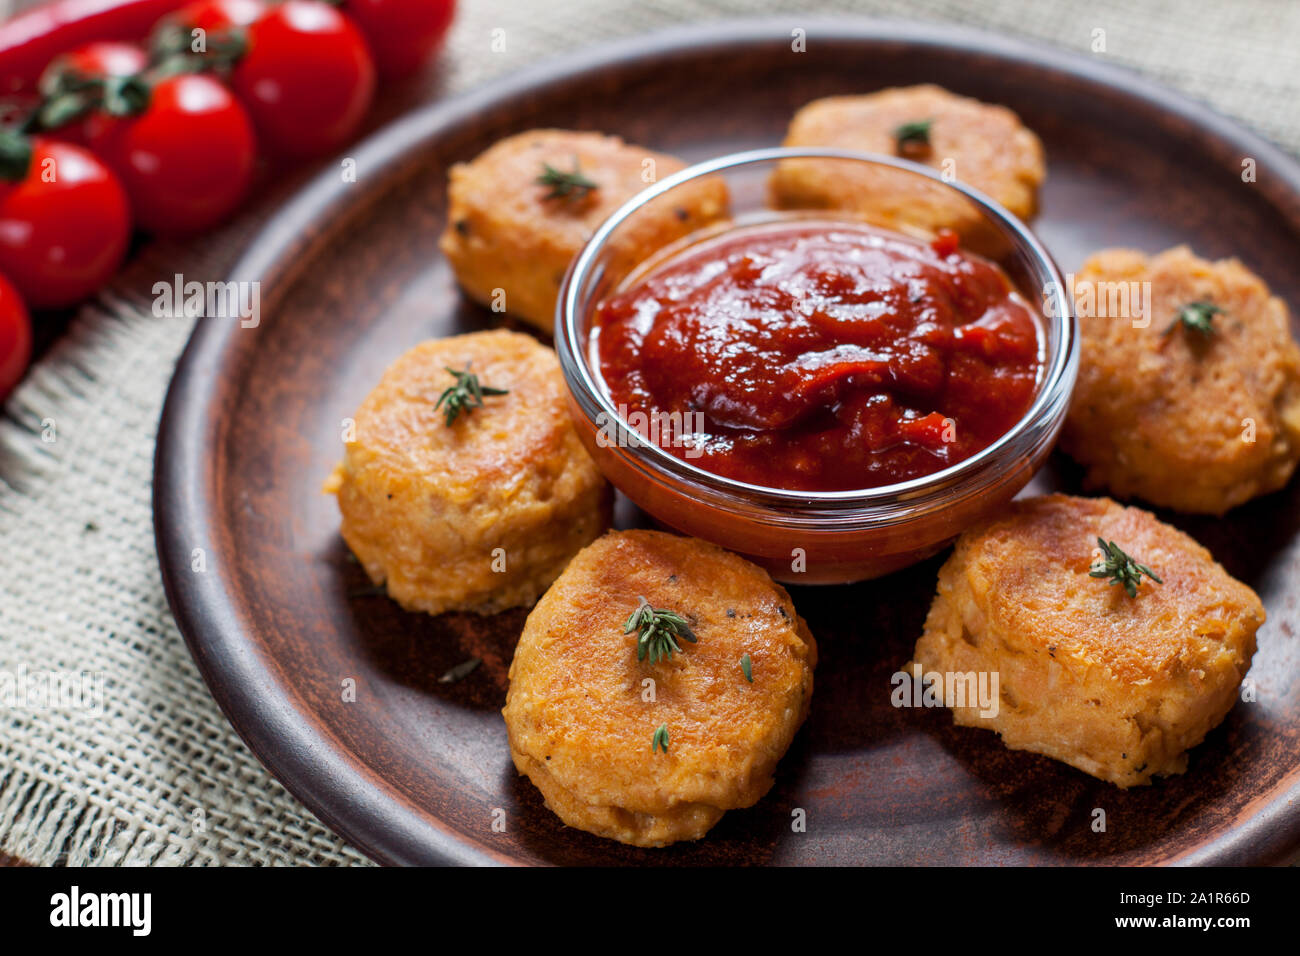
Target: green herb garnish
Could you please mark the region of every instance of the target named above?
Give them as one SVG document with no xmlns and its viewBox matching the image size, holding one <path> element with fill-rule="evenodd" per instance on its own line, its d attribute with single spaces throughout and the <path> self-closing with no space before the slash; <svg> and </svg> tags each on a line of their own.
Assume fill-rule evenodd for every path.
<svg viewBox="0 0 1300 956">
<path fill-rule="evenodd" d="M 628 634 L 638 630 L 637 661 L 645 660 L 648 655 L 651 665 L 665 658 L 671 658 L 673 653 L 681 650 L 675 639 L 680 638 L 693 643 L 698 641 L 685 618 L 673 611 L 653 608 L 644 597 L 640 597 L 638 606 L 627 619 L 623 633 Z"/>
<path fill-rule="evenodd" d="M 752 662 L 749 654 L 745 653 L 740 660 L 740 665 L 746 679 L 749 683 L 753 684 L 752 667 Z"/>
<path fill-rule="evenodd" d="M 933 119 L 905 123 L 897 127 L 894 131 L 897 151 L 901 154 L 908 153 L 927 153 L 931 145 L 930 135 Z"/>
<path fill-rule="evenodd" d="M 451 668 L 438 678 L 438 683 L 443 684 L 457 683 L 478 668 L 482 662 L 481 658 L 474 657 L 462 662 Z"/>
<path fill-rule="evenodd" d="M 663 753 L 667 754 L 669 742 L 669 733 L 666 724 L 661 724 L 655 731 L 652 740 L 652 754 L 661 748 Z"/>
<path fill-rule="evenodd" d="M 1208 300 L 1198 300 L 1181 306 L 1177 311 L 1175 319 L 1165 330 L 1166 335 L 1173 331 L 1180 323 L 1186 328 L 1208 337 L 1215 332 L 1212 322 L 1215 315 L 1222 314 L 1224 310 Z"/>
<path fill-rule="evenodd" d="M 463 410 L 467 413 L 484 406 L 483 397 L 509 394 L 508 390 L 489 387 L 481 385 L 476 375 L 470 372 L 470 366 L 468 362 L 463 372 L 445 366 L 447 372 L 456 378 L 456 383 L 443 391 L 434 407 L 435 411 L 445 405 L 445 424 L 450 427 Z"/>
<path fill-rule="evenodd" d="M 547 200 L 554 199 L 572 200 L 581 198 L 598 188 L 598 184 L 581 174 L 577 158 L 575 156 L 573 172 L 564 172 L 553 167 L 548 163 L 543 162 L 543 173 L 535 179 L 538 184 L 550 187 L 549 191 L 543 198 Z"/>
<path fill-rule="evenodd" d="M 1130 598 L 1135 598 L 1143 574 L 1159 584 L 1164 582 L 1148 567 L 1136 561 L 1128 555 L 1114 542 L 1107 542 L 1098 536 L 1098 543 L 1103 553 L 1103 560 L 1090 571 L 1090 576 L 1096 578 L 1109 578 L 1108 584 L 1121 584 Z"/>
</svg>

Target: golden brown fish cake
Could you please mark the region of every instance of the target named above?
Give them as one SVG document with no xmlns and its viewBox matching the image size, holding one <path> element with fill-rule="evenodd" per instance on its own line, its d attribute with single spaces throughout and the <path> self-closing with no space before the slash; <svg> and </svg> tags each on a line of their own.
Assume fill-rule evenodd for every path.
<svg viewBox="0 0 1300 956">
<path fill-rule="evenodd" d="M 455 610 L 491 613 L 507 607 L 531 604 L 561 572 L 570 558 L 607 528 L 612 504 L 611 490 L 582 446 L 567 411 L 565 386 L 555 353 L 527 335 L 506 331 L 489 331 L 424 342 L 395 360 L 355 414 L 354 436 L 324 490 L 337 495 L 342 518 L 341 533 L 371 579 L 405 608 L 435 614 Z M 507 389 L 509 394 L 485 397 L 483 407 L 460 413 L 450 426 L 445 423 L 445 408 L 435 408 L 442 391 L 456 382 L 448 370 L 468 367 L 488 387 Z"/>
<path fill-rule="evenodd" d="M 1179 774 L 1186 769 L 1187 754 L 1230 710 L 1255 650 L 1255 635 L 1266 614 L 1253 590 L 1233 578 L 1194 540 L 1142 510 L 1124 507 L 1109 499 L 1053 495 L 1014 502 L 1007 514 L 964 533 L 939 574 L 938 589 L 913 657 L 924 673 L 998 675 L 998 714 L 981 716 L 979 706 L 953 707 L 955 724 L 996 730 L 1008 748 L 1045 754 L 1122 788 L 1149 783 L 1153 775 Z M 1097 537 L 1114 542 L 1135 561 L 1145 564 L 1163 583 L 1143 577 L 1133 598 L 1120 586 L 1089 575 L 1100 554 Z"/>
<path fill-rule="evenodd" d="M 622 204 L 654 182 L 685 167 L 677 158 L 623 142 L 620 138 L 592 132 L 540 129 L 503 139 L 469 163 L 456 164 L 450 171 L 448 225 L 439 243 L 466 294 L 490 307 L 501 289 L 506 311 L 548 332 L 553 330 L 557 293 L 568 266 L 599 225 Z M 626 270 L 664 246 L 725 215 L 727 203 L 725 183 L 711 177 L 685 185 L 642 210 L 618 236 Z M 546 198 L 551 188 L 536 182 L 546 164 L 563 173 L 571 173 L 575 167 L 598 188 L 567 198 Z"/>
<path fill-rule="evenodd" d="M 956 179 L 985 193 L 1024 220 L 1035 213 L 1037 192 L 1047 173 L 1041 140 L 1008 108 L 957 95 L 934 84 L 885 89 L 871 94 L 827 97 L 807 104 L 793 116 L 783 146 L 829 147 L 897 156 L 896 131 L 906 124 L 929 121 L 929 150 L 921 155 L 909 153 L 904 157 L 942 171 L 948 168 Z M 780 163 L 770 185 L 774 204 L 783 209 L 825 208 L 855 211 L 881 227 L 935 231 L 950 227 L 975 244 L 988 239 L 984 219 L 975 206 L 950 190 L 892 170 L 855 168 L 842 163 L 813 160 L 791 160 Z"/>
<path fill-rule="evenodd" d="M 1300 458 L 1300 348 L 1291 336 L 1287 306 L 1237 260 L 1205 261 L 1183 246 L 1152 256 L 1126 249 L 1105 250 L 1090 258 L 1075 279 L 1082 347 L 1079 379 L 1062 437 L 1061 448 L 1085 466 L 1088 485 L 1181 511 L 1217 514 L 1287 484 Z M 1174 323 L 1180 307 L 1194 302 L 1209 302 L 1225 310 L 1212 318 L 1210 335 Z M 1137 291 L 1150 282 L 1149 302 Z M 1150 307 L 1144 316 L 1134 302 Z"/>
<path fill-rule="evenodd" d="M 651 531 L 611 532 L 581 551 L 528 617 L 512 663 L 505 716 L 515 766 L 540 789 L 549 807 L 568 825 L 640 847 L 700 838 L 727 810 L 752 806 L 772 787 L 774 770 L 808 711 L 816 656 L 815 641 L 784 590 L 756 565 L 704 541 Z M 676 611 L 688 619 L 698 642 L 679 641 L 681 651 L 656 663 L 637 660 L 637 635 L 622 632 L 641 595 L 655 608 Z M 662 724 L 669 735 L 668 752 L 653 750 L 655 732 Z M 741 661 L 748 654 L 753 682 L 746 680 Z M 653 681 L 654 700 L 646 700 L 648 681 Z"/>
</svg>

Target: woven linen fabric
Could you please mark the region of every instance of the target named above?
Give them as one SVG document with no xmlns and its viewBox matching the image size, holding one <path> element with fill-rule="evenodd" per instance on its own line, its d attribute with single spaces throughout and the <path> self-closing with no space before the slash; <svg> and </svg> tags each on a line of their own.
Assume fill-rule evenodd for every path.
<svg viewBox="0 0 1300 956">
<path fill-rule="evenodd" d="M 238 739 L 204 686 L 167 609 L 153 544 L 150 487 L 155 432 L 169 377 L 189 334 L 190 320 L 152 316 L 152 283 L 178 273 L 202 281 L 221 278 L 258 225 L 303 177 L 272 186 L 239 220 L 218 232 L 187 243 L 154 243 L 142 250 L 109 290 L 87 306 L 8 402 L 0 427 L 0 850 L 37 864 L 359 864 L 366 859 L 325 828 L 281 787 Z M 781 14 L 796 28 L 800 17 L 841 12 L 957 22 L 1081 51 L 1136 69 L 1236 117 L 1293 151 L 1300 152 L 1300 47 L 1300 5 L 1284 0 L 1240 0 L 1234 3 L 1012 0 L 887 0 L 861 3 L 760 0 L 552 0 L 546 4 L 463 0 L 446 49 L 429 82 L 430 94 L 450 95 L 549 56 L 611 38 L 681 23 L 750 14 Z M 31 679 L 50 672 L 84 676 L 82 706 L 31 706 Z M 492 52 L 493 32 L 504 30 L 505 50 Z M 29 697 L 13 694 L 21 678 Z"/>
</svg>

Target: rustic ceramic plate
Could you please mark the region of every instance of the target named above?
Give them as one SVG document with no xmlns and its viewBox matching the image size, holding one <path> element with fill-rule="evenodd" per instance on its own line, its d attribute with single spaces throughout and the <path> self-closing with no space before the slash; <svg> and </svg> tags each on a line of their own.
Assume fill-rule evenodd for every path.
<svg viewBox="0 0 1300 956">
<path fill-rule="evenodd" d="M 563 827 L 511 765 L 500 710 L 523 610 L 493 617 L 408 615 L 386 598 L 358 594 L 367 584 L 338 537 L 336 504 L 318 489 L 340 453 L 340 426 L 394 357 L 421 339 L 489 327 L 495 317 L 461 298 L 435 246 L 443 224 L 446 168 L 505 135 L 539 125 L 600 129 L 692 160 L 778 142 L 791 112 L 813 97 L 928 81 L 1015 109 L 1046 143 L 1050 171 L 1035 228 L 1067 272 L 1098 246 L 1129 245 L 1153 251 L 1185 241 L 1207 256 L 1239 255 L 1295 307 L 1300 304 L 1300 168 L 1278 150 L 1213 113 L 1097 61 L 958 29 L 838 19 L 807 22 L 807 53 L 791 51 L 791 23 L 779 20 L 688 27 L 584 53 L 409 115 L 356 148 L 357 183 L 328 171 L 279 212 L 231 277 L 263 282 L 261 326 L 211 319 L 201 322 L 179 366 L 161 424 L 155 483 L 157 542 L 171 606 L 213 694 L 254 753 L 321 819 L 379 861 L 408 863 L 709 864 L 1006 864 L 1278 862 L 1300 850 L 1300 483 L 1218 519 L 1167 518 L 1188 531 L 1262 595 L 1269 614 L 1252 670 L 1259 700 L 1240 704 L 1193 754 L 1188 774 L 1126 793 L 1045 758 L 1004 750 L 991 732 L 954 728 L 946 712 L 891 708 L 889 676 L 907 660 L 930 599 L 940 558 L 881 581 L 851 587 L 793 590 L 822 648 L 813 709 L 767 798 L 751 810 L 729 813 L 704 841 L 657 851 L 631 849 Z M 1056 460 L 1034 485 L 1077 490 L 1075 472 Z M 458 683 L 439 684 L 439 675 L 472 656 L 483 665 Z M 205 548 L 206 572 L 191 571 L 192 549 Z M 791 832 L 793 809 L 806 811 L 807 832 Z M 1241 181 L 1244 158 L 1256 160 L 1257 182 Z M 1096 807 L 1106 810 L 1106 832 L 1092 830 Z M 355 703 L 342 700 L 348 680 L 355 682 Z"/>
</svg>

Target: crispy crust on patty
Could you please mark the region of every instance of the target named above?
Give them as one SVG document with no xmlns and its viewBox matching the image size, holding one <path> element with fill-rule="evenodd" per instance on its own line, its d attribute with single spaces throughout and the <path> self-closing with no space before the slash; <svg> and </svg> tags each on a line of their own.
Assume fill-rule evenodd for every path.
<svg viewBox="0 0 1300 956">
<path fill-rule="evenodd" d="M 1081 372 L 1061 441 L 1062 449 L 1085 466 L 1088 485 L 1185 512 L 1220 514 L 1258 495 L 1279 489 L 1289 481 L 1300 458 L 1300 347 L 1290 335 L 1288 307 L 1236 259 L 1207 262 L 1182 245 L 1154 256 L 1127 249 L 1104 250 L 1089 258 L 1075 279 L 1082 337 Z M 1181 306 L 1206 299 L 1225 310 L 1211 321 L 1214 331 L 1209 337 L 1185 328 L 1169 328 Z M 1117 290 L 1139 289 L 1150 282 L 1149 315 L 1113 315 Z"/>
<path fill-rule="evenodd" d="M 324 490 L 338 494 L 343 536 L 373 581 L 407 609 L 436 614 L 457 609 L 485 613 L 532 603 L 561 572 L 571 557 L 608 527 L 613 493 L 580 443 L 569 417 L 564 383 L 555 354 L 530 336 L 506 331 L 489 331 L 420 343 L 395 361 L 355 414 L 355 436 Z M 484 407 L 461 413 L 451 426 L 445 425 L 445 409 L 434 409 L 443 390 L 456 381 L 446 368 L 464 369 L 469 364 L 482 385 L 508 389 L 508 395 L 486 397 Z"/>
<path fill-rule="evenodd" d="M 1022 218 L 1028 219 L 1036 211 L 1037 191 L 1047 175 L 1042 142 L 1008 108 L 957 95 L 934 84 L 886 89 L 870 94 L 821 98 L 806 105 L 793 116 L 783 146 L 821 146 L 892 155 L 896 152 L 895 132 L 901 125 L 930 119 L 930 153 L 921 157 L 906 157 L 943 171 L 946 163 L 957 180 L 982 191 Z M 771 181 L 771 193 L 781 208 L 826 208 L 856 211 L 878 225 L 893 228 L 916 227 L 932 232 L 945 227 L 954 229 L 970 241 L 989 241 L 981 214 L 970 203 L 950 190 L 909 175 L 885 170 L 865 170 L 830 161 L 794 160 L 781 163 Z"/>
<path fill-rule="evenodd" d="M 464 291 L 475 300 L 491 307 L 501 289 L 506 311 L 549 333 L 553 329 L 557 294 L 568 265 L 601 223 L 626 201 L 657 180 L 685 167 L 682 160 L 599 133 L 540 128 L 503 139 L 470 162 L 457 164 L 450 170 L 448 220 L 439 244 Z M 627 270 L 665 246 L 726 214 L 727 190 L 719 178 L 707 178 L 679 188 L 642 210 L 617 235 L 619 269 Z M 536 182 L 546 162 L 562 173 L 572 172 L 576 163 L 581 175 L 598 185 L 582 197 L 547 199 L 549 187 Z"/>
<path fill-rule="evenodd" d="M 939 574 L 938 589 L 913 657 L 926 673 L 998 673 L 1001 698 L 996 716 L 981 716 L 976 706 L 954 707 L 955 723 L 997 730 L 1007 747 L 1045 754 L 1123 788 L 1149 783 L 1152 777 L 1183 772 L 1187 754 L 1229 711 L 1255 650 L 1255 635 L 1266 614 L 1253 590 L 1233 578 L 1194 540 L 1142 510 L 1124 507 L 1109 499 L 1051 495 L 1016 501 L 1005 515 L 965 532 Z M 1096 558 L 1099 535 L 1149 567 L 1164 583 L 1143 579 L 1135 598 L 1089 573 Z"/>
<path fill-rule="evenodd" d="M 784 590 L 762 570 L 739 557 L 698 539 L 640 530 L 608 533 L 579 554 L 529 615 L 512 664 L 505 715 L 515 767 L 537 784 L 549 806 L 568 825 L 637 846 L 659 846 L 700 837 L 729 809 L 752 806 L 773 786 L 773 771 L 809 710 L 817 645 Z M 622 628 L 641 595 L 655 607 L 675 610 L 689 618 L 699 640 L 658 664 L 637 660 L 635 635 L 625 635 Z M 652 738 L 660 724 L 669 728 L 669 752 L 652 752 Z M 740 663 L 743 655 L 751 655 L 753 684 L 746 680 Z M 646 700 L 647 680 L 653 681 L 654 700 Z"/>
</svg>

